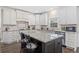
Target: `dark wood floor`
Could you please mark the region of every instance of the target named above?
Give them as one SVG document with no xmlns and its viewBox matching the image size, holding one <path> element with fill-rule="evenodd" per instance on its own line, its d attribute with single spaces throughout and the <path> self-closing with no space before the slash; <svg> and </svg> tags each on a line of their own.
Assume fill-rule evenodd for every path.
<svg viewBox="0 0 79 59">
<path fill-rule="evenodd" d="M 5 44 L 1 43 L 0 46 L 1 44 L 1 49 L 2 53 L 20 53 L 21 51 L 21 44 L 19 43 Z M 64 52 L 63 50 L 63 53 L 74 53 L 74 50 L 72 49 L 67 48 L 63 48 Z"/>
</svg>

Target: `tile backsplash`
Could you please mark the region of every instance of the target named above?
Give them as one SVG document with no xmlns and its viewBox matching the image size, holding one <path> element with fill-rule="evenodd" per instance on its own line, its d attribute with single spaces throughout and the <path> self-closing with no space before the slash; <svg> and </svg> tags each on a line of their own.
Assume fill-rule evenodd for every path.
<svg viewBox="0 0 79 59">
<path fill-rule="evenodd" d="M 14 26 L 8 25 L 9 26 L 6 25 L 4 26 L 3 27 L 3 31 L 11 31 L 18 30 L 17 27 L 18 26 Z"/>
</svg>

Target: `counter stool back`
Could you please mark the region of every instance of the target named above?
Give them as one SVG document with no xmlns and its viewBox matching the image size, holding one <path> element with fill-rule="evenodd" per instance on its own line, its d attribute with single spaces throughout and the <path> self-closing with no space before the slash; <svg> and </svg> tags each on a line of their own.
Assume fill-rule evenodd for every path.
<svg viewBox="0 0 79 59">
<path fill-rule="evenodd" d="M 27 52 L 33 52 L 34 52 L 34 51 L 37 47 L 37 45 L 31 42 L 30 37 L 29 35 L 25 35 L 24 33 L 20 33 L 21 37 L 21 48 L 26 48 Z M 29 50 L 30 50 L 31 51 L 29 51 Z"/>
</svg>

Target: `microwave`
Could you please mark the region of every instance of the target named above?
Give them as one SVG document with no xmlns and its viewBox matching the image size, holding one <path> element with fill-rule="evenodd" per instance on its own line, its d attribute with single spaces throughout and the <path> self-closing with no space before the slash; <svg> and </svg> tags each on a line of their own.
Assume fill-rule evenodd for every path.
<svg viewBox="0 0 79 59">
<path fill-rule="evenodd" d="M 71 32 L 76 32 L 76 27 L 66 27 L 66 31 Z"/>
</svg>

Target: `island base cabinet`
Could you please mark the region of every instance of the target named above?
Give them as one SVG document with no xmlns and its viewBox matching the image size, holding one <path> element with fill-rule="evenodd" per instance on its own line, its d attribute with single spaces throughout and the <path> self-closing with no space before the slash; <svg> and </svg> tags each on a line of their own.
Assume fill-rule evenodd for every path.
<svg viewBox="0 0 79 59">
<path fill-rule="evenodd" d="M 60 37 L 58 40 L 55 40 L 55 53 L 61 53 L 62 51 L 62 41 Z"/>
<path fill-rule="evenodd" d="M 42 43 L 42 53 L 62 53 L 62 38 L 57 38 L 59 39 L 56 39 L 46 43 Z"/>
<path fill-rule="evenodd" d="M 45 43 L 42 44 L 42 53 L 54 53 L 55 52 L 54 49 L 54 45 L 55 47 L 54 43 L 56 42 L 52 41 L 51 42 Z"/>
</svg>

